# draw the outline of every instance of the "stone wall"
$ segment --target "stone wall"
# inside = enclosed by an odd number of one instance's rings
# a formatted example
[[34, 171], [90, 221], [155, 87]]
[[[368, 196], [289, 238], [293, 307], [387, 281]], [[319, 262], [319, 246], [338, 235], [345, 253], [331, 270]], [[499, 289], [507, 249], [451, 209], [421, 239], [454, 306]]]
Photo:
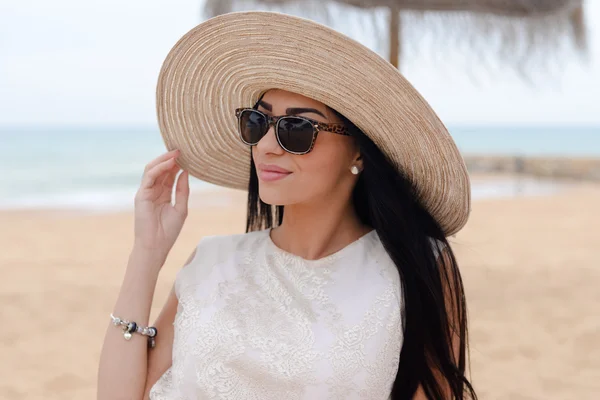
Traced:
[[510, 156], [474, 156], [469, 155], [464, 156], [467, 167], [470, 172], [488, 173], [502, 173], [521, 174], [539, 177], [543, 177], [561, 179], [570, 179], [596, 181], [600, 181], [600, 158], [532, 157]]

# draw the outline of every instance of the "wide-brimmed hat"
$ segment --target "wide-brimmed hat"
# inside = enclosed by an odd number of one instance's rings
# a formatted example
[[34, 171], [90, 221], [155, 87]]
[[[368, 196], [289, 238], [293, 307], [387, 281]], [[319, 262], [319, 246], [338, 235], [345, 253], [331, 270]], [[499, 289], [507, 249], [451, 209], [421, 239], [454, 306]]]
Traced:
[[323, 103], [344, 115], [367, 135], [411, 181], [422, 204], [438, 222], [448, 237], [464, 227], [470, 212], [470, 181], [463, 158], [448, 131], [427, 102], [395, 67], [376, 53], [353, 39], [317, 22], [279, 12], [257, 11], [244, 11], [225, 14], [204, 21], [185, 34], [169, 52], [160, 71], [157, 87], [157, 110], [159, 127], [168, 150], [180, 149], [179, 165], [193, 176], [205, 181], [230, 188], [247, 189], [250, 170], [250, 148], [239, 139], [235, 108], [253, 106], [267, 89], [277, 88], [300, 94]]

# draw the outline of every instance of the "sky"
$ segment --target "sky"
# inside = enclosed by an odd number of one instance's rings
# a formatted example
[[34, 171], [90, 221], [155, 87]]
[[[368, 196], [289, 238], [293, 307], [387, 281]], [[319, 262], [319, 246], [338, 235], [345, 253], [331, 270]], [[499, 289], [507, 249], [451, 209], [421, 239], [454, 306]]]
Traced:
[[[181, 36], [202, 21], [200, 12], [202, 0], [106, 0], [102, 1], [60, 0], [0, 0], [0, 126], [156, 126], [155, 95], [156, 82], [161, 65], [168, 52]], [[447, 63], [441, 73], [437, 62], [418, 59], [407, 63], [403, 73], [424, 96], [447, 124], [481, 125], [516, 124], [549, 125], [600, 125], [600, 0], [588, 0], [586, 6], [589, 35], [589, 54], [587, 62], [567, 61], [562, 75], [552, 78], [548, 85], [532, 87], [508, 74], [490, 76], [476, 83], [465, 77], [463, 66]], [[369, 37], [354, 37], [371, 48]]]

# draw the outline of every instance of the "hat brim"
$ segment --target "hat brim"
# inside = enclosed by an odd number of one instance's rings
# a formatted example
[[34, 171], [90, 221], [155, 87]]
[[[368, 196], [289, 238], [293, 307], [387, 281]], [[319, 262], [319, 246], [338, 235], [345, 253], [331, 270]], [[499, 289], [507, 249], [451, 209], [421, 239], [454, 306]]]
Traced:
[[178, 164], [193, 176], [210, 183], [237, 189], [247, 189], [250, 169], [250, 148], [239, 139], [234, 109], [253, 106], [265, 90], [277, 88], [301, 94], [330, 106], [348, 118], [372, 140], [412, 182], [423, 205], [439, 223], [447, 236], [457, 232], [466, 224], [470, 211], [470, 181], [463, 158], [446, 128], [426, 101], [396, 68], [376, 53], [358, 42], [322, 24], [303, 18], [277, 12], [259, 11], [244, 11], [225, 14], [206, 20], [185, 34], [168, 53], [160, 71], [156, 92], [158, 125], [167, 149], [181, 149]]

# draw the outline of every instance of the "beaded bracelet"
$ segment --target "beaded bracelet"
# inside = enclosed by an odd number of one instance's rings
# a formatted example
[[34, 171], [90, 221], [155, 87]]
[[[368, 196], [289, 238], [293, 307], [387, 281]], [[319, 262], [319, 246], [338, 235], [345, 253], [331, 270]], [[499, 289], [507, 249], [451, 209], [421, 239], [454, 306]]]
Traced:
[[113, 325], [123, 327], [123, 335], [126, 340], [130, 340], [132, 336], [132, 333], [139, 333], [143, 335], [148, 336], [148, 348], [155, 348], [155, 338], [157, 334], [157, 328], [151, 326], [145, 327], [139, 326], [136, 322], [130, 321], [125, 320], [114, 316], [111, 312], [110, 316], [112, 320]]

